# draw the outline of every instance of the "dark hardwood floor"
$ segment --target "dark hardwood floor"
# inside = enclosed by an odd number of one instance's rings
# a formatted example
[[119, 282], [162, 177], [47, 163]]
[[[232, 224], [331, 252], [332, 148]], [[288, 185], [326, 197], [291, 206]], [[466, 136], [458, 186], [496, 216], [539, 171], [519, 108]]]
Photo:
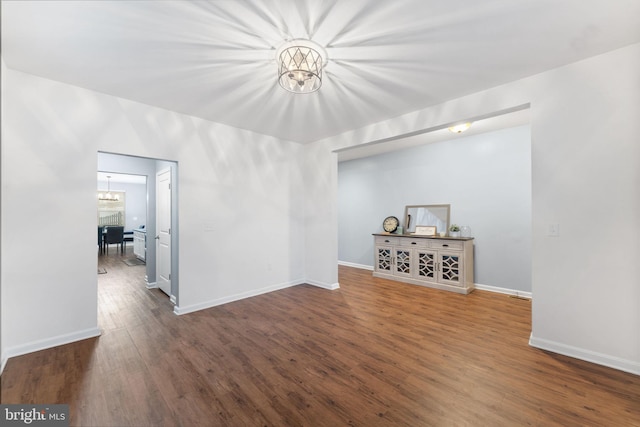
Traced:
[[530, 331], [530, 301], [479, 291], [466, 296], [374, 278], [369, 271], [340, 267], [340, 289], [334, 292], [303, 285], [182, 316], [174, 315], [168, 298], [158, 290], [145, 289], [143, 266], [128, 267], [116, 252], [100, 257], [100, 264], [108, 273], [99, 276], [99, 326], [104, 330], [103, 336], [10, 359], [1, 378], [1, 403], [70, 403], [71, 425], [86, 426], [367, 426], [390, 425], [415, 426], [640, 426], [640, 377], [528, 347]]

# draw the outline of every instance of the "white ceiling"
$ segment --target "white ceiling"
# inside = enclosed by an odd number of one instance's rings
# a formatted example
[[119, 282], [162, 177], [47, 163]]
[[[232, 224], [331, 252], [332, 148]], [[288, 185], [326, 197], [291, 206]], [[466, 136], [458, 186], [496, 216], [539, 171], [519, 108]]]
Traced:
[[[2, 57], [8, 67], [25, 72], [279, 138], [304, 143], [327, 137], [518, 79], [640, 41], [640, 1], [634, 0], [304, 0], [119, 1], [2, 1]], [[314, 94], [292, 94], [277, 86], [275, 49], [286, 40], [294, 38], [310, 38], [326, 48], [329, 58], [322, 87]]]

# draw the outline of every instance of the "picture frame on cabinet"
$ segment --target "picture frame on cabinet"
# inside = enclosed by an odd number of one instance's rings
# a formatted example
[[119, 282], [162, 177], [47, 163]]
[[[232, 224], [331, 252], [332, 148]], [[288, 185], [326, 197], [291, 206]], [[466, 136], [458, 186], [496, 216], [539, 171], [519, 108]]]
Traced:
[[437, 234], [437, 227], [435, 226], [430, 226], [418, 225], [415, 227], [415, 231], [414, 234], [416, 235], [431, 236], [436, 236]]

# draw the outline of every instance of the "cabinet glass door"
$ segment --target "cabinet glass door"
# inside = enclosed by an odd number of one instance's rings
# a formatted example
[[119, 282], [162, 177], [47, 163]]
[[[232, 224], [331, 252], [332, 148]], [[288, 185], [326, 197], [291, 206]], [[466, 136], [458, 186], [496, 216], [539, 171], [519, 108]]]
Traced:
[[416, 263], [415, 276], [420, 279], [428, 279], [432, 281], [437, 281], [437, 252], [416, 250]]
[[392, 249], [389, 247], [376, 247], [376, 270], [379, 271], [391, 272], [392, 260]]
[[440, 275], [439, 279], [442, 283], [446, 283], [454, 285], [460, 285], [462, 282], [462, 266], [459, 254], [451, 253], [439, 253], [440, 262]]
[[395, 274], [399, 275], [403, 275], [410, 276], [411, 274], [411, 250], [401, 249], [395, 249]]

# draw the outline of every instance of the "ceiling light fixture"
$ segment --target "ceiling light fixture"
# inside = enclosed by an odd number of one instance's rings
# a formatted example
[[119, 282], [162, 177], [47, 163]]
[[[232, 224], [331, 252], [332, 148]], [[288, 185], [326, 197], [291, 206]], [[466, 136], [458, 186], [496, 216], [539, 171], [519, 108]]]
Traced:
[[106, 194], [99, 193], [99, 197], [98, 195], [99, 200], [108, 201], [119, 201], [119, 195], [117, 194], [112, 195], [110, 192], [110, 180], [111, 176], [107, 176], [108, 186], [108, 190]]
[[455, 133], [461, 133], [467, 130], [471, 127], [472, 123], [471, 122], [467, 122], [467, 123], [460, 124], [452, 126], [448, 128], [450, 132]]
[[278, 63], [278, 81], [281, 87], [288, 91], [295, 93], [311, 93], [317, 91], [322, 84], [322, 75], [323, 67], [326, 66], [327, 58], [325, 50], [317, 44], [309, 40], [296, 39], [283, 44], [276, 52], [276, 59]]

